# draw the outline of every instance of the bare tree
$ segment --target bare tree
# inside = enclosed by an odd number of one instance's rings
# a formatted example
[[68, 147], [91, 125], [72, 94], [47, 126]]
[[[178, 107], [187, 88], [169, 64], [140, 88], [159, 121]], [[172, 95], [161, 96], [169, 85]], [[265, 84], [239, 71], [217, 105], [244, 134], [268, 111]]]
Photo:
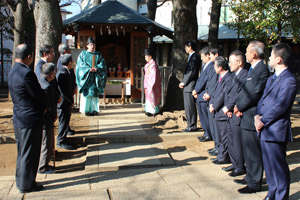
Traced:
[[218, 37], [219, 23], [221, 7], [221, 0], [212, 0], [211, 17], [209, 27], [209, 31], [208, 42], [209, 46], [214, 45], [218, 43]]
[[157, 0], [147, 0], [147, 6], [148, 12], [147, 14], [148, 18], [154, 21], [155, 19], [156, 13], [156, 9], [161, 6], [167, 1], [169, 0], [164, 0], [161, 4], [157, 5]]
[[186, 66], [187, 56], [185, 49], [185, 42], [188, 40], [197, 40], [197, 32], [198, 30], [196, 14], [196, 8], [197, 0], [173, 0], [174, 26], [174, 30], [173, 47], [172, 54], [171, 75], [169, 79], [167, 91], [166, 101], [163, 110], [176, 110], [183, 109], [183, 97], [182, 90], [178, 87], [183, 77], [183, 74]]
[[39, 53], [40, 47], [46, 44], [50, 45], [54, 46], [55, 56], [54, 62], [56, 62], [59, 56], [58, 50], [58, 46], [61, 42], [62, 32], [62, 19], [59, 5], [59, 1], [55, 0], [41, 0], [37, 1], [37, 0], [35, 2], [34, 12], [34, 16], [36, 25], [36, 52], [35, 63], [37, 63], [38, 62], [40, 58]]

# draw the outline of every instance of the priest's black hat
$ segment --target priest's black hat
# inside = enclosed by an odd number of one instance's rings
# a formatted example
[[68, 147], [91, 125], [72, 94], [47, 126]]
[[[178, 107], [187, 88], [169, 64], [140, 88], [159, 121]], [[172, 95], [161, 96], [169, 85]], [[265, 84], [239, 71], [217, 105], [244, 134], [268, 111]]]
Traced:
[[145, 55], [147, 55], [150, 56], [148, 55], [152, 56], [152, 49], [150, 48], [146, 48], [145, 51]]
[[94, 37], [89, 37], [87, 41], [87, 44], [94, 43], [95, 45], [95, 42], [93, 38]]

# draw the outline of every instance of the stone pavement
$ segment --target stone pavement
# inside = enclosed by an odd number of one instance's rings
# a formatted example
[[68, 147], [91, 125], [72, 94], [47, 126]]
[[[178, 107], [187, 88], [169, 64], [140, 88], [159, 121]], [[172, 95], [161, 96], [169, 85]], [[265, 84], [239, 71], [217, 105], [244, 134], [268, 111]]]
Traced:
[[[233, 178], [228, 176], [222, 169], [223, 165], [213, 165], [206, 151], [201, 154], [183, 147], [179, 140], [189, 138], [197, 141], [197, 137], [201, 136], [203, 132], [185, 133], [161, 134], [153, 132], [143, 123], [150, 119], [145, 117], [140, 106], [107, 106], [98, 117], [90, 117], [89, 131], [81, 136], [82, 142], [87, 144], [87, 149], [85, 165], [85, 170], [45, 175], [39, 173], [36, 180], [45, 186], [45, 190], [26, 194], [20, 194], [15, 185], [15, 176], [0, 176], [0, 199], [18, 199], [22, 200], [35, 199], [76, 199], [126, 200], [146, 199], [153, 200], [192, 200], [196, 199], [215, 200], [239, 199], [244, 200], [257, 200], [262, 199], [266, 196], [267, 186], [263, 184], [263, 191], [258, 193], [245, 195], [240, 194], [236, 191], [243, 186], [234, 183]], [[289, 147], [288, 156], [291, 172], [291, 181], [290, 200], [300, 199], [300, 156], [299, 145], [300, 141], [296, 139], [294, 143]], [[171, 151], [164, 148], [164, 141], [178, 142], [178, 146]], [[75, 134], [74, 139], [80, 140]], [[205, 143], [199, 143], [200, 147]]]

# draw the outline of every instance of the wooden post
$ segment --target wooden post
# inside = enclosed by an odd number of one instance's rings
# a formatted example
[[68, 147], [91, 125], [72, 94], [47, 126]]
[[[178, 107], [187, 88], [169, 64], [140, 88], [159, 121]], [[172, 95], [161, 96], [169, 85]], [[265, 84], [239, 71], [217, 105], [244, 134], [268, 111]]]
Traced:
[[95, 55], [93, 55], [92, 58], [92, 68], [95, 68]]

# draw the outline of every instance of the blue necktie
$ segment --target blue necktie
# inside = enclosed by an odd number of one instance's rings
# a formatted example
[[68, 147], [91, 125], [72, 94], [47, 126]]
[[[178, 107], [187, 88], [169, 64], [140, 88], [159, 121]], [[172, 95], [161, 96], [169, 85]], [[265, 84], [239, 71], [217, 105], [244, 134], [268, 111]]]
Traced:
[[248, 71], [248, 77], [249, 75], [253, 69], [251, 66]]
[[274, 79], [272, 80], [275, 80], [277, 76], [275, 73], [272, 78]]

